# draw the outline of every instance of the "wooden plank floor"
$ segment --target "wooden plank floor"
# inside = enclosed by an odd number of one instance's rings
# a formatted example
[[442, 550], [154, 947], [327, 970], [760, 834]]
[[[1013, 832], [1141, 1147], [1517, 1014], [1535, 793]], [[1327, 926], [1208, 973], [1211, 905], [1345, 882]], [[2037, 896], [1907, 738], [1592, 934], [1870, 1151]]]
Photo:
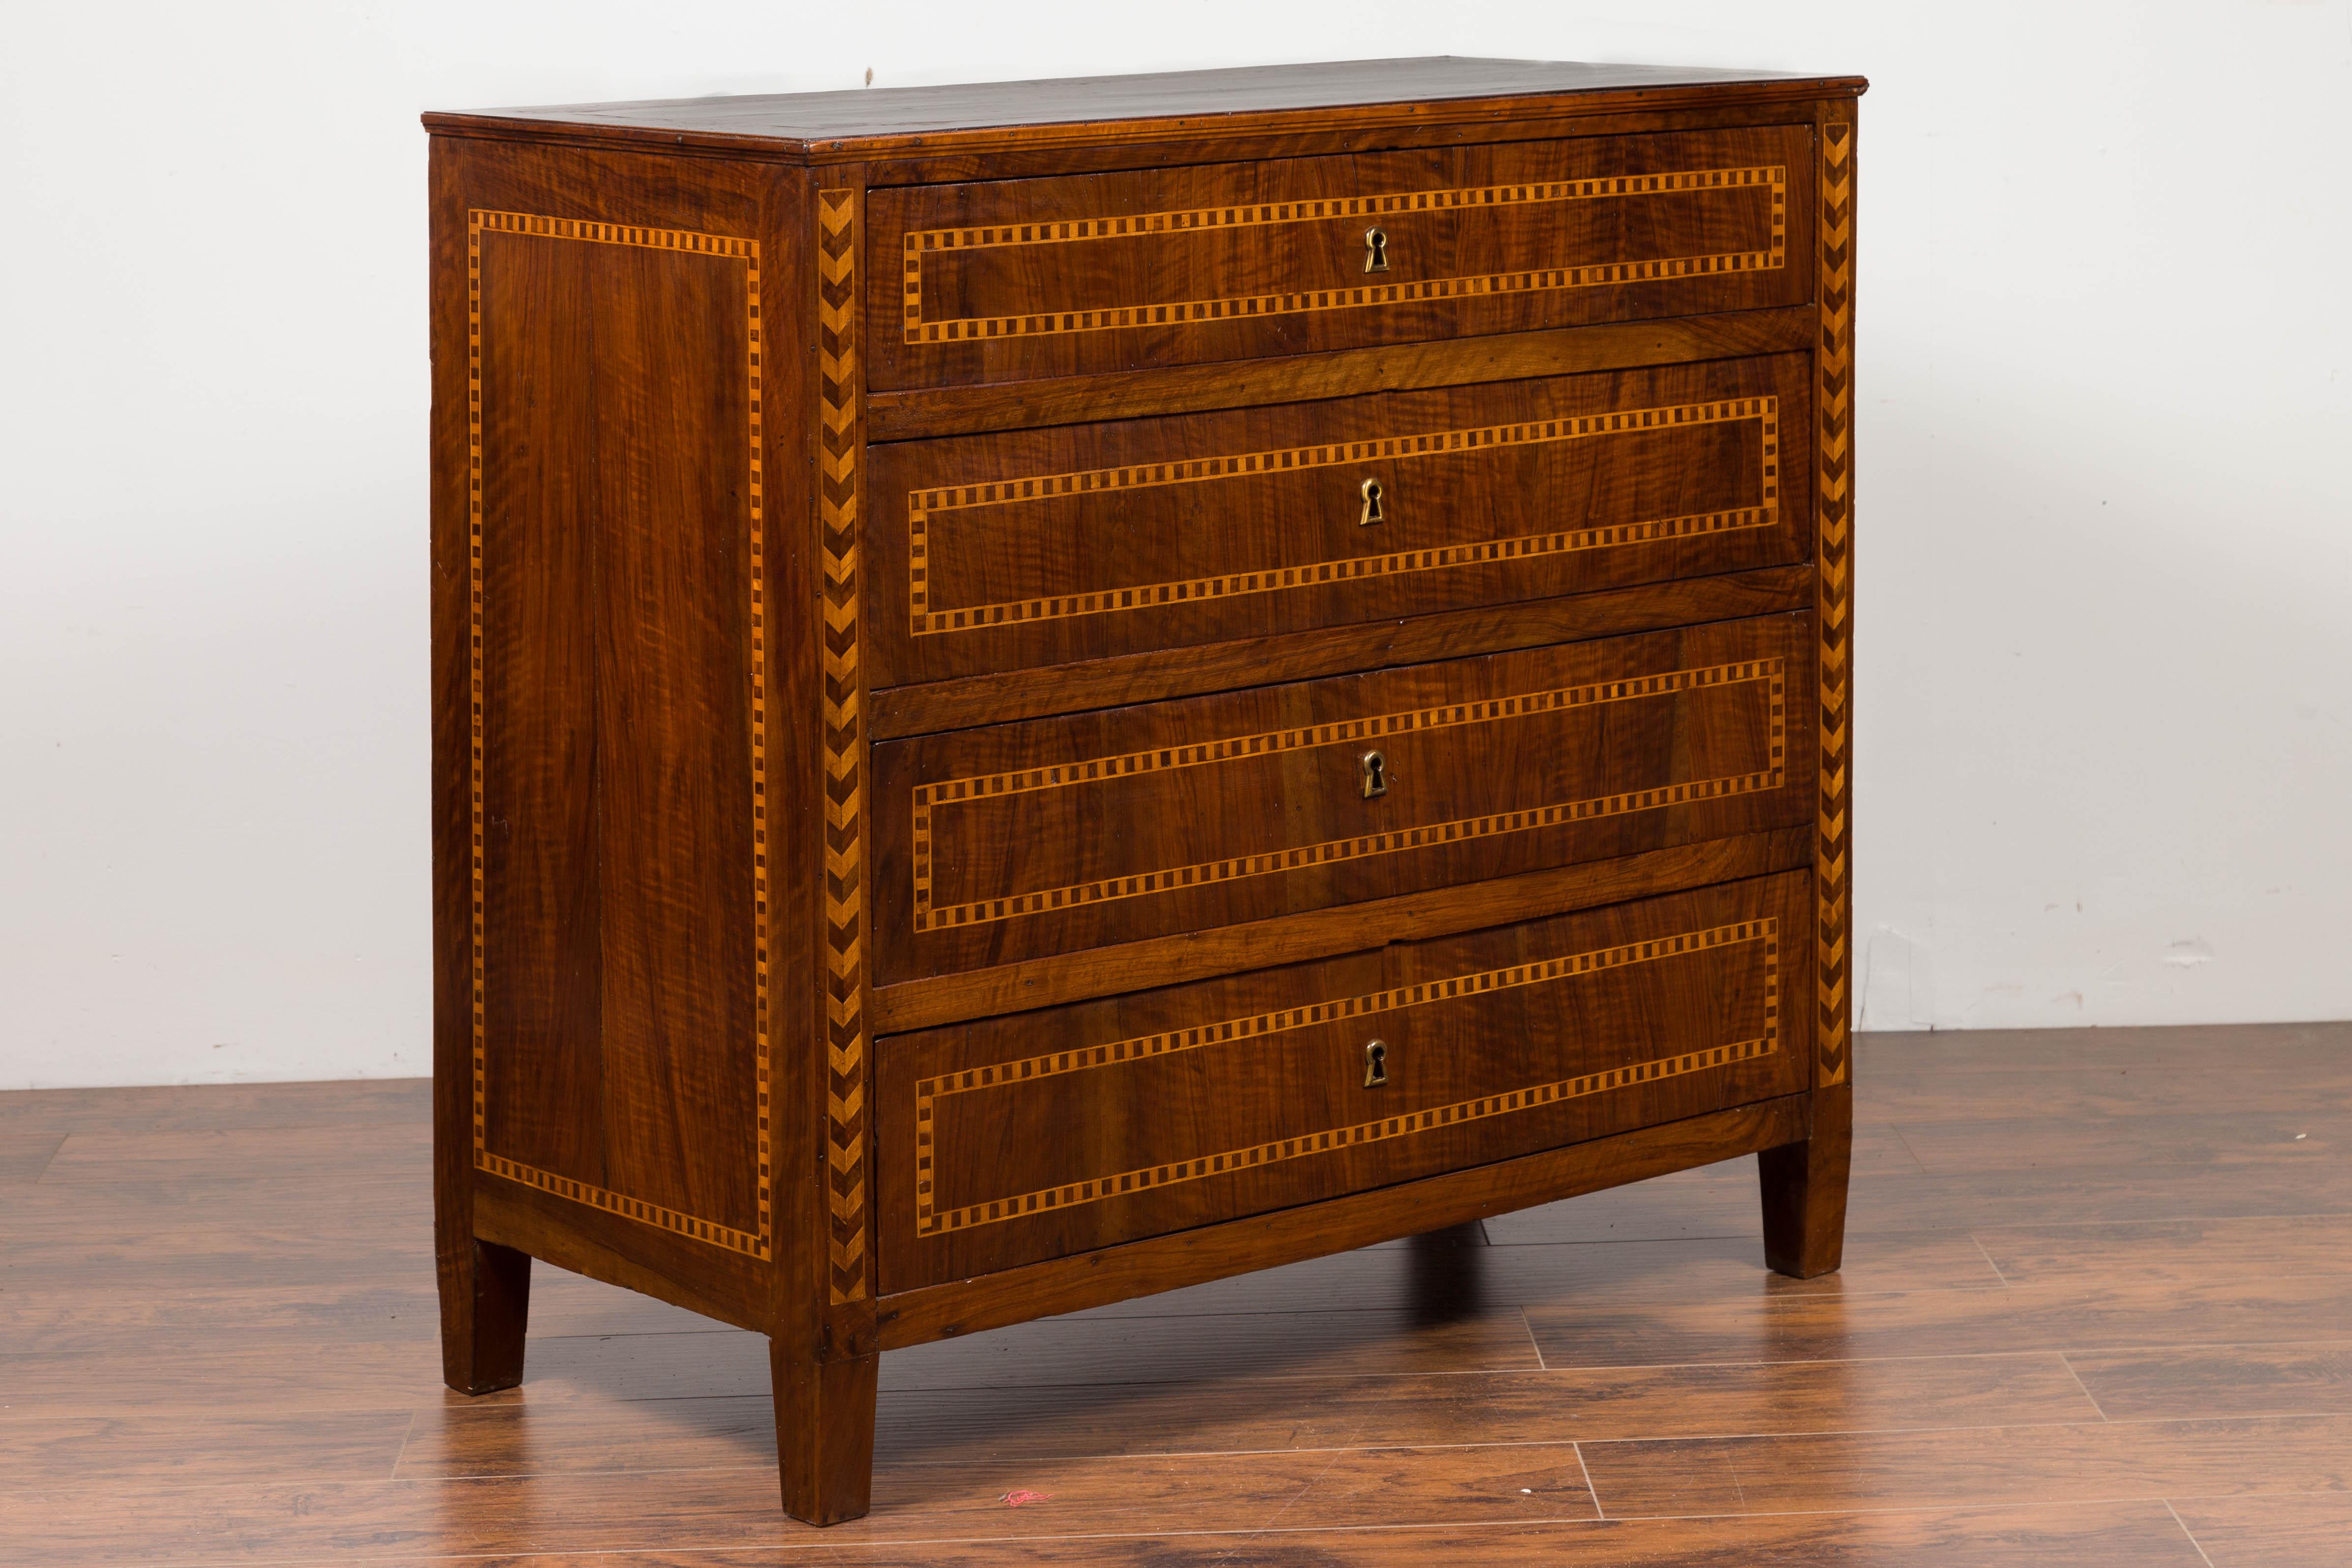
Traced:
[[873, 1515], [822, 1533], [779, 1517], [762, 1341], [539, 1265], [526, 1384], [472, 1401], [438, 1385], [425, 1085], [399, 1082], [0, 1094], [0, 1564], [449, 1563], [707, 1568], [764, 1564], [1104, 1564], [1154, 1568], [1350, 1564], [2328, 1565], [2352, 1557], [2352, 1024], [1864, 1038], [1851, 1233], [1843, 1275], [1800, 1284], [1762, 1270], [1751, 1160], [1332, 1259], [886, 1357]]

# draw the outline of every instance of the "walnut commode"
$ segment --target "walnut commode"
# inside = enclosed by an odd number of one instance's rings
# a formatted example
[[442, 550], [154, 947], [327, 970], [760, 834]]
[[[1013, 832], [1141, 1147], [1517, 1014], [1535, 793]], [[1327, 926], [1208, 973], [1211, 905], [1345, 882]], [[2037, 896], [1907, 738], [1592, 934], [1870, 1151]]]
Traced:
[[432, 116], [437, 1194], [446, 1378], [469, 1393], [518, 1382], [532, 1256], [770, 1334], [785, 1508], [819, 1523], [866, 1511], [882, 1352], [1439, 1228], [1749, 1152], [1759, 1155], [1766, 1261], [1807, 1277], [1837, 1267], [1847, 1177], [1853, 79], [1452, 59]]

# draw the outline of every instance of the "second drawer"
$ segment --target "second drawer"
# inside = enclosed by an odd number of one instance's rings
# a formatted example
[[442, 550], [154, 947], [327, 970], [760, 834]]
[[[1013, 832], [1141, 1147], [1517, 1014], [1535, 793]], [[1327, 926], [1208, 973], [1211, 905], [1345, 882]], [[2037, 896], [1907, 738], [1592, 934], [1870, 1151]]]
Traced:
[[1808, 613], [1724, 622], [879, 744], [874, 747], [876, 979], [886, 984], [1797, 824], [1812, 813], [1813, 618]]
[[1790, 563], [1810, 553], [1808, 360], [1783, 355], [877, 446], [865, 534], [875, 607], [867, 678], [883, 686]]

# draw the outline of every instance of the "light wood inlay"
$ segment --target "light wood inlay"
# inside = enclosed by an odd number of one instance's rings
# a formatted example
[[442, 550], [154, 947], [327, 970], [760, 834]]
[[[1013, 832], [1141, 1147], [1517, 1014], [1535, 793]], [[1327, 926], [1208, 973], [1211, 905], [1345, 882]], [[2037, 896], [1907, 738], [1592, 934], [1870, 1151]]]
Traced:
[[[1752, 528], [1779, 526], [1780, 409], [1776, 397], [1746, 397], [1272, 450], [922, 489], [908, 494], [910, 631], [916, 636], [1162, 606]], [[1759, 505], [1708, 512], [1169, 581], [949, 609], [931, 607], [929, 555], [934, 518], [987, 507], [1038, 503], [1101, 492], [1238, 479], [1375, 462], [1408, 461], [1497, 449], [1687, 429], [1736, 422], [1756, 423], [1763, 487]]]
[[1843, 1082], [1849, 1075], [1851, 870], [1850, 716], [1852, 555], [1853, 125], [1849, 119], [1822, 125], [1820, 255], [1821, 335], [1816, 355], [1819, 470], [1817, 479], [1820, 800], [1815, 879], [1818, 903], [1818, 1083], [1826, 1086]]
[[[471, 956], [473, 1163], [478, 1170], [642, 1223], [763, 1260], [772, 1253], [772, 1058], [765, 801], [766, 707], [769, 660], [764, 618], [764, 524], [760, 249], [753, 240], [709, 233], [471, 208], [467, 213], [469, 638]], [[499, 1155], [487, 1148], [486, 842], [484, 778], [486, 739], [483, 376], [482, 236], [485, 233], [641, 247], [740, 261], [744, 265], [748, 468], [746, 538], [751, 666], [749, 706], [752, 783], [752, 908], [756, 942], [758, 1232], [736, 1228]]]
[[866, 1025], [865, 1020], [864, 925], [866, 920], [863, 797], [866, 756], [859, 641], [860, 597], [858, 528], [861, 372], [857, 350], [856, 265], [857, 191], [835, 190], [819, 193], [816, 243], [819, 279], [817, 348], [821, 403], [820, 516], [824, 595], [825, 915], [827, 947], [828, 1102], [827, 1114], [831, 1301], [835, 1304], [865, 1299], [868, 1261], [865, 1161]]
[[[1484, 295], [1535, 292], [1780, 267], [1785, 264], [1786, 169], [1777, 165], [1605, 177], [1562, 182], [1367, 195], [977, 227], [913, 231], [905, 235], [905, 340], [911, 344], [1068, 333], [1146, 326], [1172, 326]], [[1771, 235], [1766, 250], [1642, 259], [1301, 292], [1283, 292], [1008, 316], [924, 319], [923, 264], [925, 256], [957, 249], [1063, 244], [1223, 228], [1351, 220], [1370, 216], [1532, 204], [1603, 200], [1751, 188], [1770, 190]]]
[[[410, 1239], [335, 1299], [227, 1303], [256, 1324], [347, 1317], [407, 1279], [395, 1328], [437, 1295], [441, 1382], [418, 1430], [405, 1405], [331, 1409], [357, 1345], [414, 1388], [423, 1342], [275, 1343], [242, 1368], [193, 1364], [186, 1291], [119, 1291], [115, 1328], [165, 1346], [166, 1383], [244, 1392], [268, 1418], [171, 1435], [138, 1462], [231, 1456], [207, 1487], [284, 1482], [327, 1513], [182, 1554], [328, 1558], [352, 1538], [425, 1542], [427, 1556], [511, 1552], [534, 1477], [593, 1476], [530, 1514], [543, 1554], [615, 1550], [596, 1509], [656, 1491], [678, 1530], [641, 1552], [772, 1546], [773, 1508], [951, 1548], [931, 1500], [1000, 1495], [978, 1461], [958, 1476], [959, 1427], [1042, 1434], [1019, 1480], [1026, 1536], [1053, 1535], [1058, 1508], [1094, 1531], [1129, 1459], [1156, 1458], [1077, 1394], [1255, 1359], [1296, 1381], [1418, 1371], [1551, 1374], [1642, 1315], [1555, 1313], [1538, 1347], [1517, 1309], [1542, 1279], [1625, 1273], [1645, 1306], [1763, 1304], [1778, 1355], [1833, 1323], [1849, 1176], [1917, 1164], [1857, 1100], [1849, 1061], [1853, 78], [1453, 59], [429, 117], [435, 1275], [421, 1274], [414, 1228], [351, 1210], [349, 1183], [255, 1200], [325, 1197], [343, 1228]], [[1311, 1546], [1428, 1555], [1396, 1528], [1432, 1524], [1489, 1556], [1753, 1546], [1738, 1530], [1666, 1521], [1654, 1542], [1599, 1528], [1633, 1513], [1576, 1447], [1873, 1432], [1844, 1373], [1724, 1401], [1722, 1380], [1633, 1431], [1623, 1380], [1503, 1392], [1503, 1412], [1446, 1392], [1317, 1391], [1319, 1405], [1405, 1411], [1430, 1429], [1329, 1427], [1376, 1507], [1285, 1521]], [[16, 1304], [69, 1405], [16, 1445], [48, 1490], [0, 1520], [34, 1531], [31, 1559], [122, 1558], [121, 1521], [185, 1516], [164, 1490], [127, 1504], [89, 1455], [131, 1451], [110, 1416], [156, 1398], [65, 1297]], [[1642, 1217], [1675, 1194], [1610, 1190], [1756, 1155], [1754, 1245], [1704, 1260], [1713, 1278], [1629, 1257], [1540, 1263], [1525, 1246], [1462, 1265], [1513, 1225], [1607, 1239], [1689, 1235]], [[104, 1173], [114, 1111], [43, 1099], [21, 1113], [0, 1185], [139, 1179], [127, 1165], [223, 1166], [187, 1137]], [[527, 1375], [631, 1393], [761, 1396], [769, 1478], [742, 1469], [746, 1410], [494, 1432]], [[1245, 1525], [1269, 1450], [1214, 1442], [1108, 1550], [1150, 1554], [1232, 1480]], [[1209, 1284], [1316, 1301], [1233, 1308], [1186, 1343], [1149, 1343], [1095, 1311]], [[2092, 1374], [1999, 1367], [1918, 1417], [1924, 1431], [1989, 1408], [1979, 1388], [2032, 1384], [2022, 1420], [2071, 1420]], [[951, 1342], [989, 1331], [1050, 1374], [1049, 1399], [1007, 1424]], [[378, 1122], [304, 1120], [246, 1096], [198, 1108], [192, 1128], [265, 1111], [252, 1158], [284, 1165], [293, 1126], [341, 1160]], [[424, 1087], [378, 1155], [421, 1206]], [[1949, 1191], [1862, 1218], [1870, 1238], [1949, 1223]], [[436, 1479], [503, 1477], [453, 1533]], [[1510, 1519], [1589, 1522], [1591, 1541], [1510, 1536]], [[1180, 1322], [1210, 1291], [1131, 1308], [1124, 1322]], [[1882, 1282], [1844, 1302], [1971, 1292]], [[2002, 1313], [1954, 1309], [1991, 1352]], [[1675, 1331], [1721, 1350], [1753, 1323]], [[317, 1475], [268, 1473], [268, 1453], [300, 1454]], [[1836, 1546], [1833, 1523], [1766, 1543]], [[283, 1274], [286, 1258], [238, 1255], [243, 1274]], [[1313, 1481], [1314, 1444], [1273, 1456]]]
[[[1772, 659], [1740, 662], [1345, 720], [1301, 728], [1220, 737], [1195, 744], [1090, 758], [1065, 765], [915, 785], [911, 800], [914, 864], [914, 928], [919, 932], [995, 921], [1326, 863], [1780, 788], [1785, 780], [1785, 662]], [[1071, 788], [1176, 768], [1213, 765], [1292, 750], [1361, 741], [1749, 683], [1764, 684], [1769, 705], [1768, 766], [1750, 772], [1370, 834], [1062, 887], [937, 906], [932, 904], [933, 812], [940, 808], [1041, 789]]]
[[[1232, 1172], [1422, 1133], [1751, 1060], [1777, 1051], [1780, 1033], [1778, 920], [1766, 918], [1459, 976], [1067, 1051], [1001, 1063], [919, 1082], [916, 1088], [917, 1235], [927, 1236], [1082, 1205]], [[940, 1208], [936, 1202], [933, 1159], [939, 1102], [955, 1095], [1030, 1082], [1045, 1078], [1525, 987], [1563, 982], [1591, 974], [1749, 942], [1764, 944], [1765, 980], [1761, 1029], [1754, 1038], [1423, 1110], [955, 1207]]]

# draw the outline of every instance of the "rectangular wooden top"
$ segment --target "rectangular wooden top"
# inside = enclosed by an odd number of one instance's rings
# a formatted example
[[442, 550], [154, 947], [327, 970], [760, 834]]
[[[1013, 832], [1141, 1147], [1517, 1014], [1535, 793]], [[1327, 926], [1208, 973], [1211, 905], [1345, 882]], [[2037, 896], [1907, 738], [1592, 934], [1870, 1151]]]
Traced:
[[1863, 78], [1724, 69], [1434, 57], [965, 85], [637, 101], [425, 114], [423, 122], [435, 132], [525, 136], [698, 149], [800, 162], [832, 162], [1143, 140], [1171, 141], [1401, 124], [1442, 124], [1856, 96], [1867, 87]]

